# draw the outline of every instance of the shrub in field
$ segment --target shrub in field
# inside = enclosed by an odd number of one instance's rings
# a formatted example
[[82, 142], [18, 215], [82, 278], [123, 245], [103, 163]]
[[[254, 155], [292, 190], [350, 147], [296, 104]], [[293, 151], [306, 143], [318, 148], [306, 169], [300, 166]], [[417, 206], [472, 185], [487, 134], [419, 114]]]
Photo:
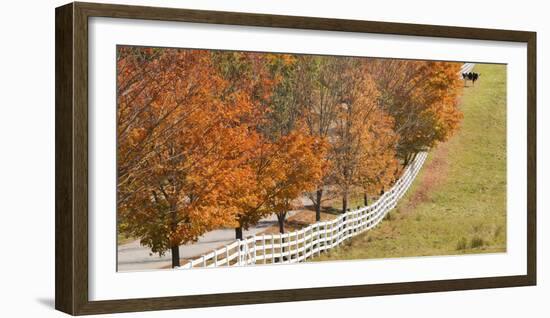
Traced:
[[466, 250], [468, 247], [468, 242], [466, 238], [464, 237], [463, 237], [457, 242], [456, 249], [459, 250]]
[[471, 248], [476, 248], [481, 247], [486, 244], [483, 238], [477, 235], [471, 239], [471, 240], [470, 244]]

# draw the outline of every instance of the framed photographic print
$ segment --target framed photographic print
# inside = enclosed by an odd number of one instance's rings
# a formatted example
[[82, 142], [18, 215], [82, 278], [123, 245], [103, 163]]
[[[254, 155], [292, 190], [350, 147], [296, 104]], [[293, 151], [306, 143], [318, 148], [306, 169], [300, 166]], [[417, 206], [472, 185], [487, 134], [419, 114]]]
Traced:
[[534, 32], [471, 28], [84, 3], [71, 3], [56, 9], [56, 309], [75, 315], [199, 307], [536, 285], [536, 36]]

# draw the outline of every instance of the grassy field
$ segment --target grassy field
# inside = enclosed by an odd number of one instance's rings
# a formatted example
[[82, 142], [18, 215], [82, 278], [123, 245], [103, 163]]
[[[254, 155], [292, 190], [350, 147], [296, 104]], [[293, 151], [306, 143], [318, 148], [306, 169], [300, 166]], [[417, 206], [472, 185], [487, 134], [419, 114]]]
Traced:
[[475, 71], [482, 74], [479, 81], [473, 87], [470, 81], [464, 91], [461, 103], [464, 118], [461, 129], [447, 142], [440, 145], [431, 151], [427, 161], [412, 187], [400, 203], [377, 228], [353, 238], [342, 246], [322, 255], [315, 260], [335, 260], [459, 254], [471, 253], [506, 252], [506, 67], [502, 65], [476, 65]]

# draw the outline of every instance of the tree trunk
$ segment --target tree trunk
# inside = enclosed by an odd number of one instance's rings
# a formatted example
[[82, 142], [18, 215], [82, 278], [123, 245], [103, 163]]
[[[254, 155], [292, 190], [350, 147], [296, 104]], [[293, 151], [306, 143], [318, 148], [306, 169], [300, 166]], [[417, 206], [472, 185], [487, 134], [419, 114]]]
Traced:
[[[180, 266], [180, 262], [179, 245], [171, 243], [172, 264], [172, 268]], [[177, 223], [176, 204], [172, 203], [171, 204], [171, 231], [172, 233], [176, 232], [177, 228]]]
[[323, 192], [323, 190], [322, 189], [318, 189], [316, 193], [316, 202], [314, 202], [315, 206], [316, 214], [316, 220], [318, 223], [321, 219], [321, 203]]
[[368, 196], [366, 190], [364, 193], [364, 206], [368, 206]]
[[180, 265], [180, 261], [179, 246], [173, 246], [171, 247], [172, 261], [172, 268], [179, 267]]
[[279, 226], [279, 230], [281, 234], [284, 234], [284, 224], [286, 213], [283, 214], [279, 213], [278, 212], [277, 217]]
[[343, 195], [342, 200], [342, 213], [346, 213], [348, 205], [348, 200], [347, 193]]
[[235, 228], [235, 235], [236, 239], [241, 240], [243, 239], [243, 231], [242, 226], [240, 226]]
[[[281, 234], [284, 234], [284, 223], [286, 216], [286, 212], [282, 213], [278, 213], [276, 214], [277, 216], [279, 226], [279, 230]], [[282, 253], [286, 252], [286, 248], [282, 247], [281, 250]], [[286, 261], [287, 260], [287, 256], [283, 256], [285, 257], [282, 257], [282, 261]], [[282, 245], [284, 242], [285, 244], [285, 240], [283, 237], [281, 240]], [[276, 257], [276, 262], [280, 262], [281, 260], [277, 258]]]
[[408, 153], [404, 162], [403, 167], [404, 167], [408, 166], [411, 162], [413, 153], [412, 155], [412, 153]]

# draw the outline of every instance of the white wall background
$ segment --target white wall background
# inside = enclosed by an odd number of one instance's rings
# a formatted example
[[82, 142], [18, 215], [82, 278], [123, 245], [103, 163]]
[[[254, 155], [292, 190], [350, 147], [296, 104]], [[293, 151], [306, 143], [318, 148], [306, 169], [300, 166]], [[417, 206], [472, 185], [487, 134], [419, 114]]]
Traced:
[[[64, 1], [13, 1], [3, 3], [0, 14], [0, 194], [0, 315], [4, 317], [60, 317], [64, 315], [53, 310], [54, 284], [54, 8], [66, 2]], [[377, 297], [278, 304], [257, 305], [142, 313], [132, 314], [139, 317], [259, 317], [303, 316], [332, 317], [355, 313], [375, 316], [442, 317], [548, 317], [550, 313], [548, 298], [550, 294], [549, 251], [550, 237], [543, 229], [550, 226], [545, 212], [550, 206], [549, 196], [545, 193], [550, 181], [549, 171], [544, 164], [550, 160], [550, 149], [542, 143], [544, 138], [550, 138], [550, 126], [542, 124], [550, 120], [550, 111], [542, 107], [550, 97], [550, 93], [544, 89], [550, 76], [550, 65], [545, 59], [550, 53], [550, 26], [544, 1], [485, 2], [466, 0], [444, 3], [437, 1], [410, 1], [402, 0], [364, 1], [342, 0], [325, 2], [300, 0], [234, 0], [225, 2], [210, 0], [160, 1], [105, 1], [109, 2], [203, 9], [387, 21], [528, 30], [538, 31], [538, 163], [539, 286], [534, 287]]]

